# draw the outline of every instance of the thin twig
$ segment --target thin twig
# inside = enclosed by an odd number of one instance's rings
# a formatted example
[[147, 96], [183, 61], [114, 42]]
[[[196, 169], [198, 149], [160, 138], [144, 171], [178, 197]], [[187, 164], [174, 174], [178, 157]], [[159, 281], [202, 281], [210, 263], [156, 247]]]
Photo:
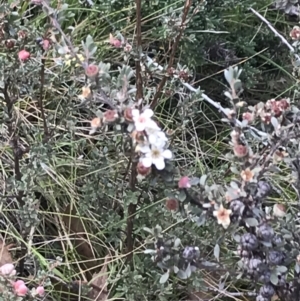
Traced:
[[[142, 42], [142, 36], [141, 25], [142, 21], [141, 10], [141, 0], [136, 0], [136, 34], [138, 59], [136, 61], [136, 89], [137, 87], [136, 96], [136, 102], [143, 98], [143, 80], [141, 71], [141, 64]], [[131, 260], [133, 254], [134, 242], [133, 233], [133, 229], [134, 223], [133, 225], [134, 218], [136, 211], [136, 204], [130, 203], [128, 207], [127, 228], [127, 246], [128, 260]], [[136, 190], [136, 172], [137, 162], [134, 161], [135, 154], [133, 145], [132, 148], [132, 152], [130, 160], [131, 162], [131, 172], [129, 178], [129, 185], [131, 190], [134, 191]]]
[[295, 51], [294, 47], [290, 45], [286, 39], [280, 34], [278, 32], [271, 24], [270, 22], [255, 10], [252, 8], [249, 9], [260, 19], [265, 23], [274, 34], [275, 36], [279, 37], [283, 44], [284, 43], [294, 55], [299, 62], [300, 60], [300, 59], [299, 55], [295, 53]]
[[[180, 30], [178, 34], [175, 39], [175, 41], [172, 47], [172, 51], [170, 55], [169, 64], [168, 62], [167, 70], [171, 68], [173, 65], [175, 57], [176, 52], [183, 33], [186, 26], [186, 22], [187, 16], [191, 6], [192, 2], [191, 0], [186, 0], [183, 12], [182, 20], [181, 21]], [[158, 86], [157, 91], [154, 96], [153, 100], [150, 106], [153, 110], [155, 108], [161, 96], [162, 92], [167, 80], [167, 75], [164, 75]]]

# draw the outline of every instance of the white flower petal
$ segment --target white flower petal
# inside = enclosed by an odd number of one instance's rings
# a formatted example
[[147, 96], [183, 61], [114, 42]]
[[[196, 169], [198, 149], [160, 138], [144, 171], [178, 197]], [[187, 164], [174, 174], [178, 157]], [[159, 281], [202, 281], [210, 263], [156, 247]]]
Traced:
[[152, 110], [150, 109], [146, 109], [142, 114], [143, 116], [147, 118], [151, 118], [153, 115], [154, 114]]
[[163, 157], [167, 159], [171, 159], [172, 157], [172, 152], [169, 150], [164, 150], [162, 156], [163, 154]]
[[[156, 131], [160, 131], [160, 129], [156, 122], [149, 118], [147, 121], [146, 130], [150, 132]], [[146, 118], [148, 118], [147, 116]]]
[[135, 109], [132, 110], [132, 115], [134, 118], [138, 118], [140, 114], [139, 110]]
[[143, 166], [147, 168], [151, 166], [152, 164], [152, 158], [150, 157], [144, 157], [139, 160], [142, 162]]
[[155, 165], [158, 170], [163, 170], [165, 168], [165, 164], [164, 159], [165, 158], [162, 157], [158, 158], [152, 159], [153, 164]]
[[145, 124], [144, 123], [136, 122], [135, 125], [136, 130], [139, 131], [144, 131], [145, 127]]
[[148, 136], [148, 140], [150, 144], [155, 144], [156, 140], [156, 136], [152, 134]]
[[149, 146], [147, 145], [141, 145], [140, 143], [139, 148], [140, 152], [145, 153], [151, 153], [151, 150]]

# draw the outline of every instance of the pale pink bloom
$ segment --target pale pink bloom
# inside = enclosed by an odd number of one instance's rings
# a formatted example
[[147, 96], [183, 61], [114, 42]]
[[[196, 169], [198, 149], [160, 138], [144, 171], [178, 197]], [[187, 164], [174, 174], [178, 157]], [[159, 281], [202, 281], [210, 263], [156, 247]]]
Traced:
[[45, 294], [45, 290], [43, 286], [38, 286], [36, 289], [36, 291], [39, 296], [43, 296]]
[[190, 188], [191, 186], [189, 179], [187, 176], [185, 176], [181, 178], [178, 183], [178, 187], [181, 188]]
[[112, 36], [114, 35], [110, 34], [109, 39], [109, 43], [113, 46], [117, 48], [120, 48], [122, 46], [122, 42], [118, 39]]
[[29, 52], [25, 50], [21, 50], [20, 52], [19, 50], [18, 56], [21, 61], [25, 61], [29, 59], [30, 58], [30, 54]]
[[215, 210], [213, 213], [213, 215], [217, 218], [218, 224], [221, 224], [226, 230], [230, 224], [230, 215], [232, 212], [232, 210], [228, 209], [230, 210], [225, 209], [222, 204], [221, 204], [218, 210]]
[[2, 275], [11, 276], [15, 275], [16, 273], [16, 271], [13, 264], [8, 263], [3, 265], [0, 268], [0, 272]]
[[151, 109], [147, 109], [142, 113], [140, 113], [140, 111], [136, 109], [133, 109], [132, 112], [133, 120], [137, 131], [144, 131], [146, 127], [148, 128], [152, 128], [156, 126], [154, 125], [158, 126], [157, 125], [151, 118], [153, 115], [154, 114], [152, 110]]
[[28, 290], [27, 286], [26, 285], [23, 280], [17, 280], [13, 285], [15, 292], [18, 296], [25, 296], [27, 294]]

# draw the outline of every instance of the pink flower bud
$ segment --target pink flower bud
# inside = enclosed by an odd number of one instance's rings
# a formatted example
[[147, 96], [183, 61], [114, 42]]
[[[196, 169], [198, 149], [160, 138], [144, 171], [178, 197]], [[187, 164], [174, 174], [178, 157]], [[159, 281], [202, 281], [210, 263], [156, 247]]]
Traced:
[[253, 113], [248, 112], [244, 112], [246, 113], [243, 113], [243, 120], [247, 120], [249, 125], [250, 124], [253, 122], [254, 118], [254, 117]]
[[150, 174], [152, 169], [150, 165], [150, 167], [146, 167], [141, 163], [143, 162], [138, 162], [137, 167], [137, 173], [142, 176], [146, 176]]
[[115, 110], [109, 110], [104, 113], [104, 118], [103, 118], [105, 122], [109, 122], [110, 123], [115, 121], [119, 116], [117, 111]]
[[98, 76], [99, 72], [99, 67], [95, 65], [91, 64], [87, 66], [85, 71], [86, 75], [90, 78], [96, 78]]
[[233, 149], [235, 156], [239, 157], [240, 158], [245, 157], [248, 153], [248, 148], [245, 146], [240, 144], [236, 144], [235, 146], [234, 144], [234, 149]]
[[36, 289], [36, 291], [39, 296], [43, 296], [45, 294], [45, 290], [43, 286], [38, 286]]
[[16, 271], [13, 264], [8, 263], [3, 265], [0, 268], [0, 273], [3, 275], [12, 276], [16, 274]]
[[178, 183], [178, 187], [181, 188], [190, 188], [191, 186], [190, 181], [189, 183], [189, 178], [186, 176], [185, 176], [181, 178]]
[[50, 41], [48, 39], [44, 39], [42, 45], [42, 46], [45, 51], [49, 49], [50, 47]]
[[175, 199], [168, 199], [166, 202], [166, 208], [171, 211], [174, 211], [178, 209], [179, 205], [178, 201]]
[[30, 58], [30, 54], [29, 52], [25, 50], [21, 50], [20, 52], [19, 50], [18, 56], [21, 61], [25, 61], [29, 59]]
[[21, 280], [17, 280], [13, 285], [15, 292], [18, 296], [25, 296], [27, 293], [28, 289], [25, 283]]
[[122, 46], [122, 42], [118, 39], [112, 36], [114, 35], [110, 34], [109, 41], [109, 43], [113, 46], [117, 48], [120, 48]]

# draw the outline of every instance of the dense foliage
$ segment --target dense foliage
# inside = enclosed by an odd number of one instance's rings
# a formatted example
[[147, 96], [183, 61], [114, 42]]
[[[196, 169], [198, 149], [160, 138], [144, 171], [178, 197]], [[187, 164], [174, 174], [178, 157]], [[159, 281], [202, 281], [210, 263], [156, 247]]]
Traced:
[[93, 0], [77, 1], [17, 0], [0, 3], [0, 191], [0, 300], [210, 300], [214, 300], [298, 301], [300, 296], [299, 175], [299, 146], [300, 142], [298, 92], [300, 29], [297, 25], [298, 1], [262, 1], [255, 3], [249, 0], [199, 1], [185, 0], [112, 1]]

